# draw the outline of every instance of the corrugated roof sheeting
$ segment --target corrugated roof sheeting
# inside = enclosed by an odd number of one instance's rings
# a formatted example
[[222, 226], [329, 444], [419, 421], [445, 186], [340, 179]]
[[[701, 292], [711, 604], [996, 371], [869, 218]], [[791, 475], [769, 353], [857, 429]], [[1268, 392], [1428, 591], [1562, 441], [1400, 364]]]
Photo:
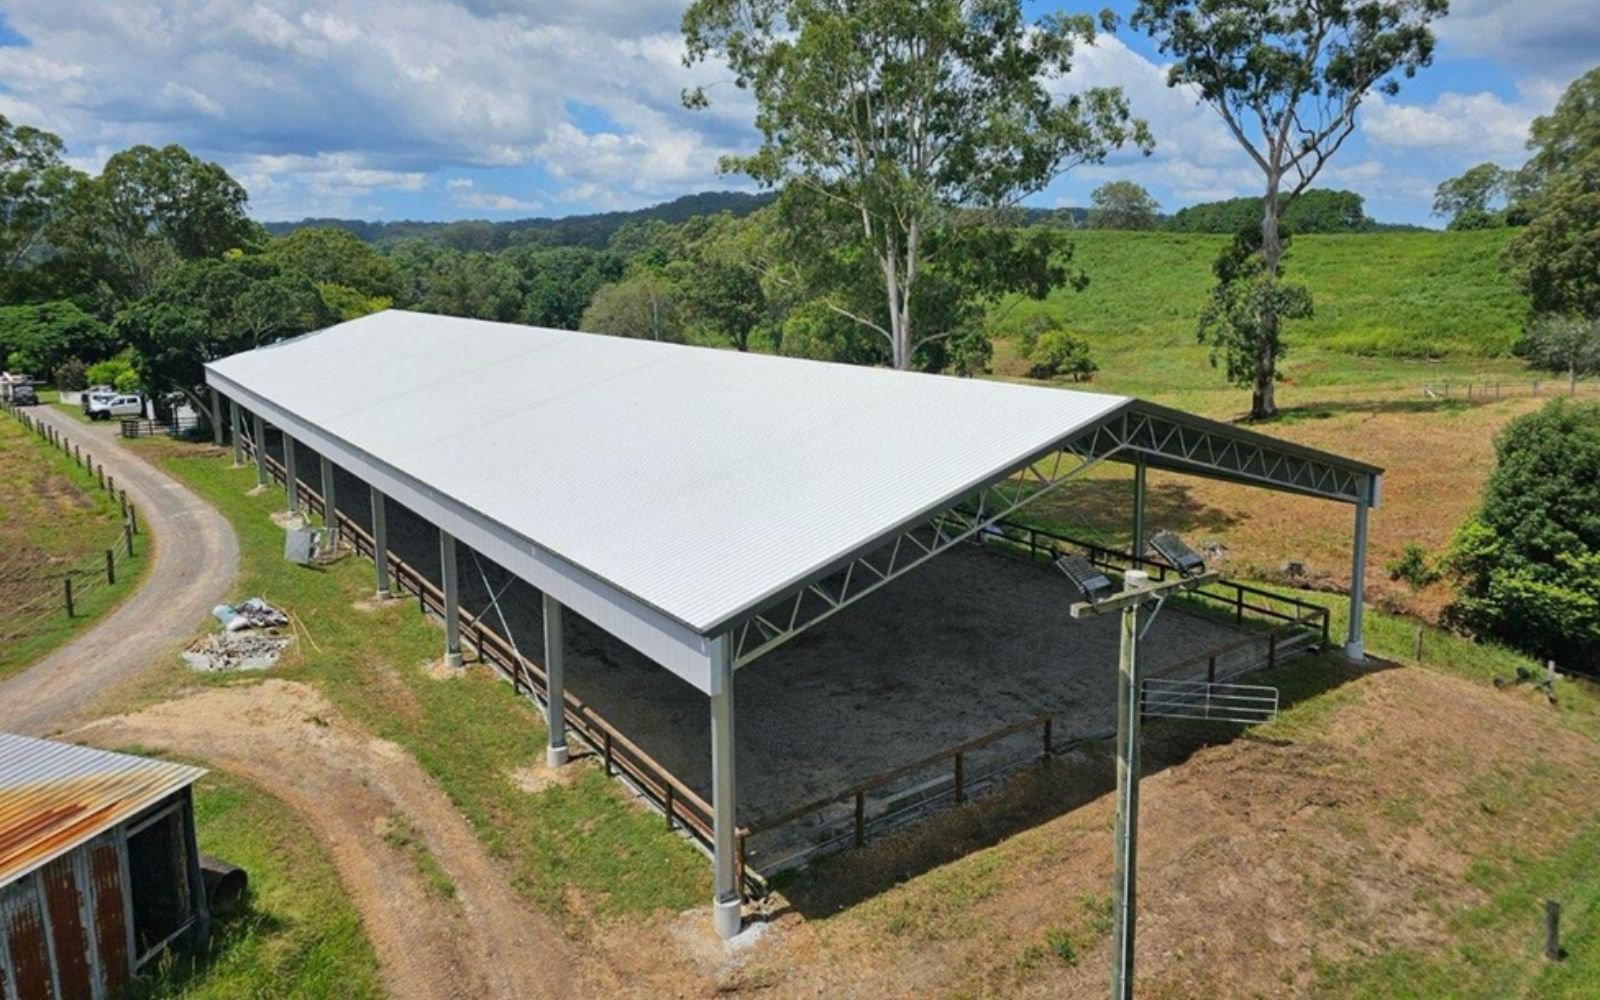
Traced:
[[0, 732], [0, 887], [7, 885], [194, 782], [206, 772], [201, 768]]
[[441, 495], [445, 495], [702, 634], [962, 491], [994, 477], [1129, 402], [1125, 397], [814, 362], [389, 310], [209, 365], [213, 372]]

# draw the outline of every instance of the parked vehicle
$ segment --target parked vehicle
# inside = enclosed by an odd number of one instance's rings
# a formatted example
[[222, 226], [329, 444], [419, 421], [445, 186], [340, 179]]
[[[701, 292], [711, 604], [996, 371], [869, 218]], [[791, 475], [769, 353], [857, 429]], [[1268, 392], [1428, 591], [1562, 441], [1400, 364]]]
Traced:
[[125, 416], [138, 417], [143, 415], [144, 405], [142, 397], [137, 394], [121, 394], [109, 396], [89, 396], [86, 411], [90, 418], [96, 420], [108, 420], [112, 418]]
[[89, 386], [80, 392], [80, 404], [85, 414], [89, 414], [92, 408], [97, 405], [103, 405], [107, 403], [118, 394], [113, 387], [106, 385]]
[[39, 405], [39, 399], [33, 386], [26, 384], [14, 386], [12, 390], [11, 400], [14, 406]]

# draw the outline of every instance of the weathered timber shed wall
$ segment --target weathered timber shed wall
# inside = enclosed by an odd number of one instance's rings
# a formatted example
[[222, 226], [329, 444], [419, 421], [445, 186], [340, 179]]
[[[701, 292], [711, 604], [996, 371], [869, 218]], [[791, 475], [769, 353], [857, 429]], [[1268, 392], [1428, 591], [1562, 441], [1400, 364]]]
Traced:
[[69, 1000], [120, 997], [135, 971], [175, 941], [204, 935], [209, 921], [200, 874], [190, 785], [205, 772], [200, 768], [0, 733], [0, 997], [4, 1000]]

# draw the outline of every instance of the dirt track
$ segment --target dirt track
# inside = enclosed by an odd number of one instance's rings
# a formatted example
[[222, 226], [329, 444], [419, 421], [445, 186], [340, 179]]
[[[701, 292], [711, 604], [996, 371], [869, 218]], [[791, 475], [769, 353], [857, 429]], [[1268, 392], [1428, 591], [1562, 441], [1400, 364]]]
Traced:
[[[136, 713], [95, 722], [72, 735], [106, 746], [135, 744], [163, 749], [203, 760], [259, 783], [297, 810], [329, 854], [378, 957], [388, 994], [397, 998], [492, 997], [549, 998], [575, 994], [563, 977], [576, 967], [560, 929], [518, 897], [470, 827], [438, 787], [402, 748], [360, 731], [310, 687], [272, 679], [259, 685], [208, 690]], [[395, 822], [407, 823], [455, 887], [452, 899], [428, 885], [410, 854], [385, 840], [384, 829]]]
[[51, 425], [101, 461], [137, 509], [142, 533], [135, 543], [154, 547], [154, 558], [138, 591], [95, 625], [29, 669], [0, 683], [0, 730], [43, 736], [61, 729], [138, 672], [175, 654], [180, 643], [191, 635], [213, 607], [228, 596], [238, 565], [237, 541], [229, 525], [219, 513], [193, 493], [118, 444], [115, 424], [85, 425], [49, 406], [38, 406], [30, 414]]

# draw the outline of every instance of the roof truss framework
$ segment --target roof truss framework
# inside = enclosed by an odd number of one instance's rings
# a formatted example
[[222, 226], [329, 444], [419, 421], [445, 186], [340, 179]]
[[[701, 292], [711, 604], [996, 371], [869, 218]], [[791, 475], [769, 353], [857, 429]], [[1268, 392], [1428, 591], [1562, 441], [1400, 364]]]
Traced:
[[735, 668], [742, 667], [938, 555], [968, 539], [1109, 457], [1118, 450], [1105, 429], [1098, 428], [1012, 471], [1008, 475], [907, 528], [781, 600], [743, 618], [732, 626]]
[[1132, 461], [1136, 455], [1159, 468], [1350, 503], [1376, 501], [1377, 470], [1313, 453], [1261, 435], [1134, 400], [1092, 428], [1062, 443], [1058, 450], [1010, 470], [1005, 477], [963, 497], [782, 597], [731, 624], [735, 668], [745, 666], [899, 577], [1002, 520], [1104, 460]]

